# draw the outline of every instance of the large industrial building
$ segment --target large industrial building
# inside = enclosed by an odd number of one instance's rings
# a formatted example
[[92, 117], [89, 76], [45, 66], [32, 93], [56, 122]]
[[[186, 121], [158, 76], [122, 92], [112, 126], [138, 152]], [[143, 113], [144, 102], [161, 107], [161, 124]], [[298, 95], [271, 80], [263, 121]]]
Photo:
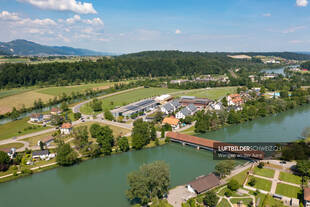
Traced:
[[158, 107], [156, 106], [160, 104], [159, 103], [153, 99], [147, 99], [145, 100], [139, 101], [122, 107], [112, 110], [111, 113], [112, 113], [114, 117], [122, 116], [126, 117], [130, 117], [131, 115], [136, 114], [140, 112], [143, 112], [151, 110], [153, 108]]

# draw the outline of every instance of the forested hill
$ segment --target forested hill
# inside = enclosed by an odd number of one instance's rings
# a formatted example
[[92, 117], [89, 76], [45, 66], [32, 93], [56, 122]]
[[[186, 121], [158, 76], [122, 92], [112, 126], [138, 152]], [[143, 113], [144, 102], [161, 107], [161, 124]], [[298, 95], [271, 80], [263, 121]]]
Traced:
[[228, 72], [228, 70], [236, 68], [247, 68], [253, 70], [262, 68], [267, 66], [255, 59], [249, 60], [244, 60], [232, 59], [221, 53], [192, 53], [173, 51], [164, 51], [160, 52], [145, 52], [138, 56], [136, 54], [128, 55], [112, 58], [104, 58], [99, 59], [95, 62], [91, 61], [84, 61], [71, 63], [67, 62], [59, 63], [60, 62], [37, 64], [4, 64], [0, 65], [0, 88], [9, 87], [29, 86], [38, 84], [43, 85], [62, 85], [81, 82], [101, 80], [117, 80], [135, 77], [150, 77], [186, 75], [215, 74], [223, 74]]
[[301, 66], [303, 68], [310, 70], [310, 61], [309, 61], [302, 63]]
[[177, 58], [198, 57], [213, 58], [217, 59], [218, 58], [231, 59], [226, 56], [229, 55], [247, 55], [252, 57], [257, 56], [272, 56], [284, 58], [290, 60], [310, 60], [310, 54], [299, 53], [291, 52], [246, 52], [240, 53], [218, 52], [192, 52], [170, 51], [145, 51], [143, 52], [135, 53], [119, 56], [121, 58], [142, 58], [140, 57], [147, 58]]

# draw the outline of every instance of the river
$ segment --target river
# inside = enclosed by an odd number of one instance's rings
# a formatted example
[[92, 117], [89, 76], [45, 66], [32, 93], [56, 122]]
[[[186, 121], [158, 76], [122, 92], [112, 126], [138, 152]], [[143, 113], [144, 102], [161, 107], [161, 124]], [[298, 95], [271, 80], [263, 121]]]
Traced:
[[[189, 182], [196, 177], [213, 171], [214, 167], [217, 162], [212, 159], [212, 153], [204, 150], [197, 150], [193, 148], [173, 143], [170, 143], [164, 146], [138, 151], [134, 151], [88, 161], [82, 163], [71, 167], [63, 167], [32, 175], [6, 183], [0, 184], [0, 193], [1, 205], [8, 207], [25, 206], [38, 207], [44, 205], [45, 207], [66, 206], [82, 207], [89, 206], [125, 207], [130, 205], [125, 196], [125, 192], [128, 187], [126, 181], [127, 174], [132, 171], [137, 169], [141, 164], [151, 162], [157, 160], [164, 160], [170, 165], [171, 171], [171, 187]], [[250, 122], [225, 128], [198, 136], [227, 141], [271, 141], [276, 142], [293, 140], [301, 134], [302, 130], [310, 125], [310, 105], [302, 107], [269, 117], [263, 118]]]

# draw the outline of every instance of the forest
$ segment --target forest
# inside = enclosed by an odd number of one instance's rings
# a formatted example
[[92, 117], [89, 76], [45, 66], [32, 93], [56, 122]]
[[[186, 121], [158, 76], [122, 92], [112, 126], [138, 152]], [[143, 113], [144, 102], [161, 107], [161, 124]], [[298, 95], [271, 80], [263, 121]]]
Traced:
[[226, 54], [220, 53], [181, 52], [177, 51], [155, 51], [153, 52], [145, 52], [114, 57], [103, 57], [95, 61], [84, 61], [69, 63], [61, 62], [36, 64], [25, 64], [21, 63], [13, 64], [4, 64], [0, 65], [0, 88], [11, 88], [15, 87], [39, 85], [41, 86], [78, 84], [82, 82], [88, 82], [100, 80], [110, 80], [117, 81], [121, 79], [126, 79], [139, 77], [182, 76], [208, 74], [223, 74], [233, 68], [247, 68], [253, 70], [267, 67], [255, 59], [251, 60], [240, 60], [229, 58]]

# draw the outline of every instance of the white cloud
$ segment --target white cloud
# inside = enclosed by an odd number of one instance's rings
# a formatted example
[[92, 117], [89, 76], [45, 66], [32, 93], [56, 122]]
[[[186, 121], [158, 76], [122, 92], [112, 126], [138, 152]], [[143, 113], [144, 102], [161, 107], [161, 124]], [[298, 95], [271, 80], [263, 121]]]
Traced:
[[299, 44], [305, 42], [301, 40], [290, 40], [289, 43], [294, 44]]
[[53, 20], [48, 18], [44, 19], [33, 19], [27, 18], [25, 19], [21, 19], [20, 21], [16, 22], [21, 25], [26, 25], [26, 24], [30, 26], [38, 25], [45, 26], [52, 25], [56, 25], [56, 22]]
[[80, 16], [78, 15], [74, 15], [73, 17], [69, 18], [66, 19], [66, 22], [70, 24], [72, 24], [76, 22], [81, 20]]
[[264, 17], [271, 17], [271, 13], [265, 13], [261, 15]]
[[83, 21], [83, 22], [87, 24], [98, 25], [103, 25], [103, 21], [98, 17], [96, 18], [91, 19], [93, 20], [88, 19]]
[[299, 7], [306, 7], [308, 4], [308, 0], [296, 0], [296, 5]]
[[85, 14], [95, 14], [97, 13], [95, 9], [93, 7], [92, 3], [80, 2], [81, 1], [71, 0], [19, 0], [17, 1], [24, 2], [25, 2], [40, 8], [43, 9], [57, 10], [64, 11], [71, 11], [76, 13]]
[[181, 30], [180, 29], [176, 29], [175, 34], [181, 34]]
[[301, 30], [306, 28], [306, 26], [294, 26], [296, 27], [292, 27], [287, 29], [281, 32], [284, 34], [291, 33], [297, 32], [295, 31]]
[[13, 13], [6, 11], [2, 11], [0, 14], [0, 19], [3, 20], [16, 21], [20, 19], [18, 15], [16, 14], [18, 13]]

